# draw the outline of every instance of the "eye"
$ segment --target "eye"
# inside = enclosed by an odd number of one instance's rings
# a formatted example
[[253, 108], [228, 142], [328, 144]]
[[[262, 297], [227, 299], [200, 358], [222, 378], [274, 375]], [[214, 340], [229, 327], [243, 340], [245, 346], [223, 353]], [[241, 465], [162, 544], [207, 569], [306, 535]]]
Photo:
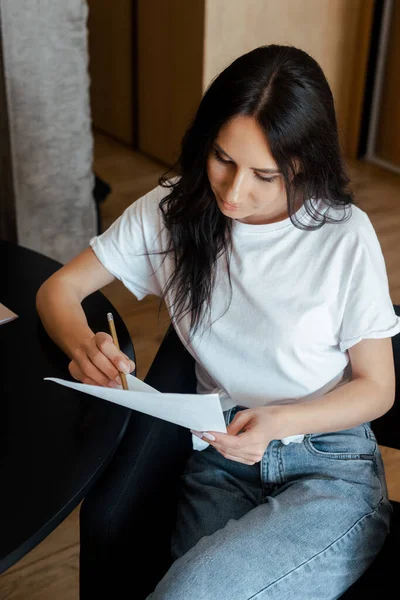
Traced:
[[267, 178], [268, 177], [263, 177], [260, 175], [256, 173], [254, 173], [255, 177], [260, 180], [264, 182], [273, 183], [277, 178], [276, 176]]
[[224, 164], [232, 164], [232, 161], [223, 159], [221, 155], [216, 148], [213, 148], [213, 154], [216, 159], [220, 162]]
[[[213, 154], [217, 161], [223, 164], [234, 164], [233, 161], [224, 159], [217, 149], [213, 147]], [[276, 176], [272, 177], [263, 177], [257, 173], [253, 172], [254, 175], [258, 180], [269, 183], [273, 183], [276, 179], [277, 178]]]

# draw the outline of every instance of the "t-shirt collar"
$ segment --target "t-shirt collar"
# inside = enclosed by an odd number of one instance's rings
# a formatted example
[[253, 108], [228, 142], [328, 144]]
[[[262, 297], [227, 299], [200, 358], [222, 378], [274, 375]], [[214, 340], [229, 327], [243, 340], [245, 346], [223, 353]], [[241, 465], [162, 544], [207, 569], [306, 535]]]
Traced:
[[[294, 226], [290, 217], [288, 217], [280, 221], [264, 224], [250, 224], [241, 222], [237, 220], [233, 220], [232, 227], [232, 232], [236, 234], [267, 233], [288, 227], [294, 227]], [[304, 203], [296, 213], [295, 213], [297, 220], [303, 219], [304, 222], [304, 217], [309, 215], [308, 214]]]

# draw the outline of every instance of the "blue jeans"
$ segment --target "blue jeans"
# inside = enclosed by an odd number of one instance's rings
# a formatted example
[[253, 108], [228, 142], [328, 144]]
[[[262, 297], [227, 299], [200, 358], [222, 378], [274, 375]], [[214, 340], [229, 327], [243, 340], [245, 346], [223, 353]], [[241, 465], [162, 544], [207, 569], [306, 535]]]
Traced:
[[[283, 444], [275, 439], [269, 444], [261, 461], [252, 467], [226, 459], [211, 447], [191, 455], [182, 478], [182, 493], [176, 530], [172, 542], [173, 563], [148, 600], [301, 600], [333, 600], [339, 598], [368, 567], [380, 550], [388, 533], [392, 509], [388, 500], [383, 464], [377, 442], [368, 423], [349, 430], [332, 433], [306, 435], [302, 443]], [[227, 411], [227, 424], [240, 408]]]

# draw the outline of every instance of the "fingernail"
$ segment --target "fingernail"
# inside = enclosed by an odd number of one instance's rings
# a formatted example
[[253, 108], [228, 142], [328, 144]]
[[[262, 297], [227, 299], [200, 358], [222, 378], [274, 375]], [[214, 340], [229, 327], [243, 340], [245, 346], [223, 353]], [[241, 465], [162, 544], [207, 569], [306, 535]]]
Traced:
[[126, 362], [129, 366], [130, 372], [135, 369], [135, 362], [131, 360], [128, 356], [125, 355]]
[[211, 434], [207, 432], [203, 432], [203, 437], [211, 441], [215, 441], [216, 438]]
[[130, 368], [125, 362], [121, 361], [119, 364], [119, 370], [126, 374], [129, 374], [130, 370]]
[[109, 381], [108, 387], [113, 388], [115, 389], [119, 387], [117, 383], [115, 381], [111, 381], [110, 383]]
[[115, 378], [115, 382], [116, 381], [118, 385], [122, 385], [122, 382], [120, 377], [119, 375]]
[[196, 436], [201, 439], [203, 435], [202, 433], [197, 431], [191, 430], [190, 430], [192, 434]]

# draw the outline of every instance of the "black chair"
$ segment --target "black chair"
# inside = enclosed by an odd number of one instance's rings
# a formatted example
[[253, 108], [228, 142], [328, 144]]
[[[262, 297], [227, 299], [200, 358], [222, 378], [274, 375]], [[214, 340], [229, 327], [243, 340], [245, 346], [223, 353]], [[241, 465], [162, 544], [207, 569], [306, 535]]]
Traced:
[[[178, 480], [191, 449], [191, 435], [187, 429], [133, 411], [126, 433], [109, 467], [85, 500], [81, 508], [80, 600], [107, 598], [142, 600], [151, 592], [170, 565], [169, 540], [174, 523]], [[163, 340], [151, 366], [145, 381], [162, 392], [194, 393], [196, 389], [194, 360], [184, 347], [171, 326]], [[391, 532], [379, 556], [365, 574], [341, 597], [346, 600], [375, 599], [392, 584], [396, 587], [396, 564], [400, 542], [400, 503], [392, 502], [394, 510]], [[400, 449], [398, 429], [400, 422], [398, 401], [389, 412], [372, 424], [379, 444]], [[396, 367], [396, 387], [400, 391], [400, 334], [392, 338]], [[396, 313], [400, 315], [400, 306], [395, 306]]]
[[101, 217], [100, 206], [106, 199], [112, 190], [110, 185], [99, 177], [98, 175], [94, 174], [94, 186], [92, 192], [95, 204], [96, 215], [97, 235], [100, 235], [102, 232], [102, 222]]

